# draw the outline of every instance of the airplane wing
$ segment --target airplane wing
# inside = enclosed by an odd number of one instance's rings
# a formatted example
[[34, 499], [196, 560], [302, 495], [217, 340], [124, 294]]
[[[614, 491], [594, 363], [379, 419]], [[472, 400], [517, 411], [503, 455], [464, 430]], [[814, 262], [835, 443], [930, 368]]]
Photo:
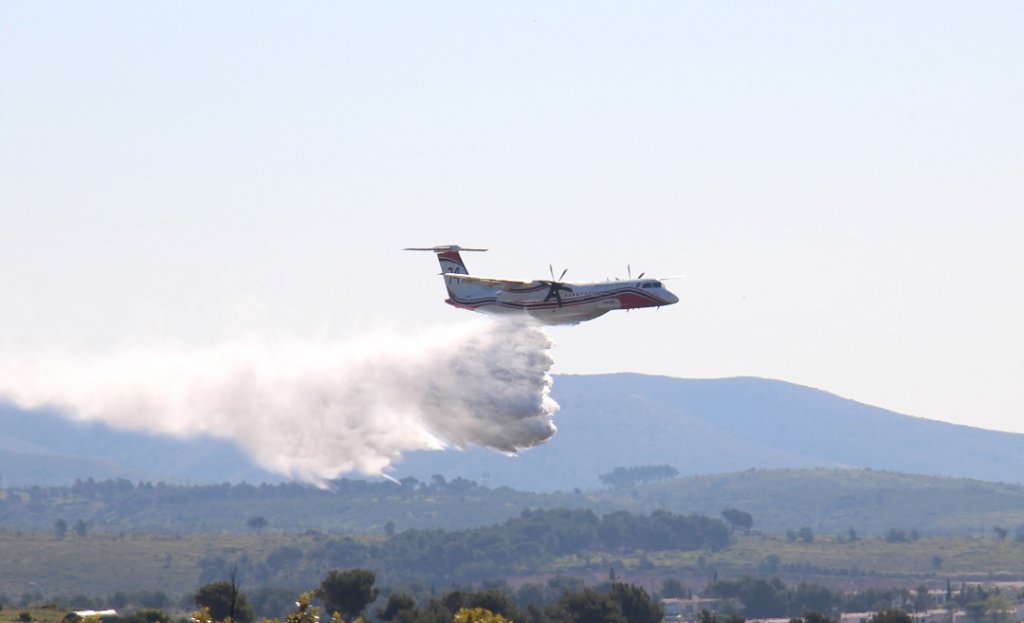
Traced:
[[452, 278], [506, 291], [510, 291], [546, 285], [546, 282], [540, 281], [526, 281], [503, 279], [488, 278], [465, 274], [449, 273], [442, 273], [445, 278]]

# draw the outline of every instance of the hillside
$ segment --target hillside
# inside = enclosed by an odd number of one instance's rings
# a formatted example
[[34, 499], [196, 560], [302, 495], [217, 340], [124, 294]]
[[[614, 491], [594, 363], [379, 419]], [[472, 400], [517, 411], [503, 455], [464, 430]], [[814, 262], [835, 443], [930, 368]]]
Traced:
[[69, 484], [76, 480], [118, 478], [186, 483], [206, 483], [252, 481], [280, 482], [281, 478], [260, 469], [232, 442], [204, 437], [179, 439], [118, 430], [100, 423], [72, 421], [51, 410], [26, 411], [0, 403], [0, 485], [11, 486], [36, 485], [46, 486]]
[[[556, 418], [559, 431], [549, 443], [512, 457], [485, 450], [410, 453], [390, 473], [397, 478], [413, 476], [425, 481], [434, 474], [471, 479], [485, 485], [540, 491], [599, 488], [599, 475], [620, 466], [661, 464], [674, 466], [683, 475], [735, 472], [751, 469], [856, 467], [1003, 482], [1019, 482], [1024, 470], [1024, 435], [989, 431], [902, 415], [804, 386], [757, 378], [698, 380], [626, 374], [557, 377], [552, 392], [562, 407]], [[133, 480], [204, 483], [280, 480], [257, 467], [229, 441], [201, 438], [179, 440], [115, 430], [102, 425], [70, 422], [51, 411], [28, 412], [0, 406], [0, 475], [5, 485], [68, 484], [79, 478], [123, 477]]]
[[754, 378], [697, 380], [629, 374], [558, 376], [552, 392], [563, 407], [555, 419], [560, 430], [549, 443], [512, 459], [476, 450], [459, 453], [414, 453], [396, 469], [397, 476], [439, 473], [532, 490], [591, 488], [601, 485], [598, 476], [620, 466], [663, 464], [674, 466], [683, 475], [721, 473], [757, 468], [856, 467], [1003, 482], [1019, 482], [1024, 471], [1024, 435], [983, 430], [898, 414], [806, 387], [778, 381]]
[[[519, 575], [573, 574], [600, 580], [611, 567], [632, 581], [656, 582], [666, 576], [688, 578], [696, 590], [705, 584], [711, 570], [724, 578], [776, 572], [788, 582], [819, 581], [844, 587], [894, 582], [909, 587], [975, 578], [1019, 580], [1024, 541], [1017, 536], [1024, 521], [1024, 487], [861, 470], [753, 470], [736, 474], [679, 478], [627, 491], [604, 491], [591, 494], [531, 494], [475, 487], [465, 481], [424, 483], [341, 481], [332, 492], [292, 484], [183, 487], [84, 482], [71, 487], [0, 490], [0, 558], [7, 564], [0, 580], [0, 596], [41, 589], [45, 594], [105, 594], [160, 589], [175, 596], [213, 579], [227, 577], [237, 562], [245, 586], [272, 585], [290, 589], [314, 586], [328, 569], [370, 565], [387, 581], [419, 581], [424, 585]], [[754, 533], [730, 532], [718, 518], [719, 509], [734, 505], [754, 515]], [[894, 542], [878, 537], [893, 526], [921, 536]], [[816, 536], [811, 542], [785, 537], [784, 530], [810, 526]], [[54, 530], [55, 517], [75, 526], [81, 518], [86, 529], [61, 535]], [[248, 528], [245, 520], [258, 512], [269, 521], [261, 532]], [[709, 541], [692, 540], [692, 529], [708, 530]], [[684, 519], [697, 509], [706, 509], [710, 519]], [[998, 524], [1011, 532], [1000, 540], [991, 528]], [[521, 512], [525, 505], [562, 510]], [[647, 508], [677, 507], [675, 515]], [[838, 537], [827, 535], [829, 525], [837, 526]], [[671, 544], [672, 526], [682, 530]]]
[[775, 534], [808, 526], [819, 534], [843, 534], [851, 527], [861, 534], [883, 535], [890, 529], [915, 530], [924, 535], [991, 535], [994, 526], [1003, 526], [1012, 532], [1024, 530], [1024, 487], [1019, 485], [858, 469], [793, 469], [787, 470], [748, 470], [743, 472], [678, 478], [649, 484], [626, 491], [607, 490], [599, 497], [608, 504], [627, 506], [635, 511], [661, 508], [675, 512], [713, 515], [728, 507], [740, 508], [754, 515], [754, 530]]
[[263, 516], [272, 532], [382, 534], [389, 522], [398, 529], [423, 528], [465, 529], [516, 517], [525, 508], [587, 508], [601, 515], [621, 510], [645, 514], [657, 510], [717, 517], [723, 509], [736, 507], [753, 515], [755, 531], [776, 535], [808, 526], [817, 534], [845, 534], [851, 526], [859, 535], [882, 535], [893, 528], [928, 536], [965, 535], [991, 537], [993, 526], [1005, 527], [1012, 536], [1024, 529], [1024, 486], [856, 469], [811, 469], [803, 470], [749, 470], [737, 473], [682, 477], [633, 488], [599, 490], [577, 493], [536, 493], [481, 487], [465, 480], [393, 483], [341, 480], [329, 491], [295, 484], [171, 486], [115, 480], [96, 482], [87, 480], [65, 488], [9, 488], [0, 492], [0, 530], [51, 531], [58, 518], [71, 524], [83, 520], [90, 531], [106, 533], [236, 533], [250, 531], [245, 522], [252, 517]]
[[[390, 568], [378, 559], [353, 559], [366, 545], [383, 544], [380, 539], [356, 539], [290, 534], [188, 535], [182, 536], [95, 534], [58, 540], [46, 533], [21, 534], [0, 530], [0, 551], [6, 564], [0, 579], [0, 595], [7, 596], [8, 612], [19, 594], [38, 591], [57, 602], [69, 605], [86, 601], [72, 594], [107, 598], [120, 591], [136, 599], [159, 590], [174, 603], [207, 581], [227, 577], [236, 562], [244, 589], [251, 598], [261, 586], [281, 587], [286, 607], [299, 592], [314, 588], [328, 569], [358, 565], [374, 568], [381, 583], [401, 581], [405, 567]], [[681, 578], [695, 592], [706, 586], [710, 571], [725, 579], [770, 573], [766, 560], [777, 557], [776, 575], [789, 584], [805, 581], [843, 588], [930, 585], [938, 589], [948, 577], [957, 587], [961, 580], [1019, 580], [1024, 543], [1006, 540], [967, 538], [925, 538], [909, 543], [887, 543], [883, 540], [862, 538], [853, 543], [821, 538], [810, 544], [754, 535], [735, 535], [730, 547], [716, 551], [649, 551], [645, 553], [590, 550], [558, 557], [521, 578], [535, 582], [543, 575], [574, 575], [595, 583], [605, 579], [612, 565], [623, 579], [657, 588], [665, 577]], [[472, 575], [475, 580], [516, 575], [514, 569], [501, 563], [495, 576], [494, 559], [486, 558], [489, 564]], [[426, 589], [447, 587], [444, 563], [419, 584]], [[464, 532], [446, 532], [450, 545], [471, 553], [472, 537]], [[942, 558], [941, 569], [936, 569], [935, 556]], [[421, 560], [436, 560], [436, 554], [424, 556]]]

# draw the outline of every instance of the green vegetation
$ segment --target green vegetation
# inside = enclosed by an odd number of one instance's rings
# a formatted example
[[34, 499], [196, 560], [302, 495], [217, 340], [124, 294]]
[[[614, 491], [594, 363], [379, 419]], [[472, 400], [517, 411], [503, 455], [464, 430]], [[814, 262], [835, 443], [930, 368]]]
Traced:
[[68, 487], [10, 489], [0, 491], [0, 529], [37, 531], [46, 525], [56, 537], [73, 540], [97, 533], [258, 533], [302, 532], [380, 534], [410, 529], [443, 528], [453, 530], [490, 525], [517, 516], [523, 508], [581, 508], [604, 514], [620, 510], [644, 515], [660, 509], [679, 514], [722, 516], [738, 529], [777, 534], [808, 528], [813, 535], [885, 535], [891, 531], [894, 537], [969, 535], [1024, 540], [1024, 486], [861, 470], [751, 470], [739, 473], [669, 479], [635, 486], [615, 487], [600, 491], [544, 494], [481, 487], [468, 479], [436, 477], [425, 483], [409, 477], [400, 483], [338, 480], [325, 490], [298, 484], [179, 486], [124, 481], [79, 481]]
[[80, 480], [67, 487], [40, 487], [0, 490], [0, 528], [34, 531], [49, 525], [57, 537], [70, 539], [94, 532], [157, 533], [236, 533], [249, 530], [264, 534], [275, 531], [340, 533], [345, 532], [383, 532], [389, 523], [398, 529], [431, 528], [461, 529], [496, 523], [517, 515], [523, 508], [592, 507], [593, 499], [578, 494], [538, 494], [501, 489], [487, 489], [460, 477], [449, 481], [439, 476], [426, 483], [410, 477], [400, 483], [341, 480], [331, 483], [331, 489], [321, 489], [296, 483], [183, 486], [121, 480]]
[[[58, 542], [50, 532], [20, 533], [0, 530], [0, 555], [5, 567], [0, 579], [0, 597], [8, 604], [17, 604], [20, 595], [33, 590], [78, 608], [104, 608], [117, 590], [125, 593], [114, 603], [161, 609], [204, 583], [226, 579], [237, 564], [242, 585], [286, 590], [289, 594], [263, 593], [258, 599], [290, 603], [301, 588], [317, 586], [327, 569], [363, 566], [373, 569], [382, 581], [446, 585], [453, 581], [478, 582], [487, 578], [536, 577], [564, 574], [591, 576], [607, 574], [610, 567], [632, 578], [650, 578], [656, 588], [665, 577], [690, 578], [674, 591], [701, 592], [713, 572], [723, 579], [752, 575], [843, 583], [940, 582], [945, 578], [986, 577], [1011, 579], [1020, 577], [1024, 543], [990, 537], [923, 538], [903, 543], [890, 543], [878, 537], [850, 539], [818, 535], [812, 544], [764, 534], [734, 535], [726, 548], [694, 543], [691, 550], [678, 543], [672, 548], [645, 545], [644, 539], [661, 531], [658, 517], [632, 516], [632, 523], [619, 515], [600, 518], [585, 511], [534, 512], [504, 524], [471, 531], [403, 531], [388, 540], [381, 536], [350, 537], [276, 534], [198, 535], [169, 536], [91, 534]], [[71, 599], [74, 595], [104, 596], [104, 603]], [[627, 545], [620, 529], [624, 524], [633, 531]], [[17, 605], [8, 605], [1, 615], [10, 616]], [[671, 521], [687, 518], [671, 515]]]
[[[892, 586], [936, 585], [965, 578], [1016, 579], [1024, 578], [1024, 538], [1018, 537], [1024, 516], [1024, 489], [1015, 486], [864, 471], [792, 470], [675, 479], [597, 492], [543, 495], [480, 487], [464, 479], [391, 482], [337, 481], [329, 491], [294, 485], [183, 487], [122, 481], [80, 481], [71, 487], [0, 490], [0, 604], [0, 623], [13, 623], [21, 613], [49, 600], [75, 609], [188, 610], [197, 587], [231, 578], [235, 571], [257, 615], [285, 616], [298, 594], [313, 588], [350, 618], [359, 612], [398, 612], [429, 603], [428, 589], [505, 581], [538, 585], [554, 576], [623, 579], [676, 596], [702, 595], [713, 584], [746, 605], [752, 594], [776, 593], [776, 604], [815, 603], [817, 587], [845, 584]], [[324, 581], [330, 569], [366, 568], [375, 578], [360, 584], [409, 587], [384, 594], [364, 610], [330, 597]], [[570, 590], [592, 609], [608, 608], [609, 589], [587, 597], [579, 586]], [[998, 613], [998, 595], [973, 598], [970, 607]], [[459, 602], [460, 607], [485, 609], [506, 616], [494, 603]], [[555, 607], [565, 589], [545, 597], [544, 610]], [[941, 536], [940, 525], [957, 525], [960, 536]], [[622, 594], [619, 612], [628, 611], [631, 597]], [[744, 588], [744, 578], [767, 578]]]
[[339, 613], [346, 619], [351, 620], [361, 615], [368, 605], [377, 598], [379, 591], [375, 586], [375, 575], [371, 570], [357, 568], [344, 571], [336, 570], [331, 570], [321, 582], [317, 595], [323, 602], [328, 613]]
[[[577, 556], [586, 551], [607, 553], [717, 551], [729, 545], [729, 531], [721, 520], [656, 511], [648, 516], [635, 516], [621, 511], [600, 517], [591, 511], [565, 509], [524, 511], [518, 517], [491, 526], [460, 531], [410, 530], [396, 533], [392, 538], [277, 534], [174, 537], [93, 534], [86, 537], [58, 540], [50, 534], [0, 533], [0, 551], [10, 566], [0, 578], [0, 594], [18, 594], [33, 587], [47, 594], [101, 594], [111, 590], [150, 590], [153, 585], [175, 593], [189, 591], [191, 587], [230, 577], [237, 570], [241, 581], [249, 585], [293, 588], [314, 585], [328, 568], [371, 567], [387, 581], [471, 582], [489, 578], [542, 573], [560, 557]], [[94, 574], [96, 568], [104, 568], [104, 574]]]
[[[374, 573], [367, 569], [329, 570], [317, 591], [307, 591], [272, 609], [262, 608], [260, 623], [272, 623], [282, 617], [286, 623], [314, 623], [329, 615], [332, 622], [376, 620], [386, 623], [488, 623], [516, 621], [523, 623], [661, 623], [665, 613], [657, 597], [638, 585], [614, 580], [589, 587], [573, 578], [552, 578], [544, 584], [527, 583], [514, 590], [504, 582], [481, 587], [453, 587], [439, 594], [419, 588], [377, 587]], [[903, 588], [838, 590], [812, 583], [787, 584], [778, 579], [748, 576], [733, 580], [712, 580], [702, 594], [714, 598], [713, 611], [702, 610], [696, 618], [699, 623], [745, 623], [747, 618], [790, 618], [790, 623], [836, 623], [839, 612], [875, 612], [869, 623], [912, 623], [908, 612], [929, 610], [943, 603], [923, 585], [915, 590]], [[213, 582], [199, 588], [194, 598], [197, 609], [189, 617], [197, 623], [255, 620], [249, 598], [232, 582]], [[972, 620], [1007, 623], [1015, 612], [1015, 600], [997, 588], [963, 584], [956, 590], [948, 587], [944, 606], [965, 611]], [[164, 611], [140, 609], [122, 613], [122, 623], [167, 623], [170, 617]], [[33, 620], [54, 621], [53, 608], [40, 611], [49, 618], [38, 620], [30, 610], [18, 614], [23, 623]]]
[[674, 478], [679, 475], [679, 471], [674, 467], [667, 465], [647, 465], [631, 467], [617, 467], [610, 473], [600, 475], [599, 479], [605, 485], [617, 488], [632, 487], [646, 483]]
[[751, 514], [735, 508], [730, 508], [722, 511], [721, 515], [734, 528], [742, 528], [745, 532], [749, 533], [753, 525], [753, 518]]
[[[67, 611], [50, 604], [41, 606], [33, 607], [17, 608], [7, 605], [0, 609], [0, 623], [22, 623], [24, 618], [27, 617], [29, 621], [33, 621], [37, 623], [57, 623], [61, 622]], [[4, 606], [1, 602], [0, 606]]]
[[231, 582], [225, 581], [217, 581], [209, 583], [201, 587], [194, 596], [194, 601], [197, 608], [206, 610], [213, 619], [219, 621], [230, 620], [236, 623], [251, 623], [255, 616], [253, 609], [249, 604], [246, 595], [239, 591], [233, 577]]
[[914, 529], [923, 537], [953, 535], [993, 536], [993, 526], [1002, 526], [1013, 536], [1024, 530], [1024, 486], [953, 478], [921, 476], [860, 469], [854, 470], [808, 469], [804, 470], [749, 470], [735, 473], [679, 478], [648, 484], [627, 492], [611, 489], [596, 499], [603, 505], [624, 508], [633, 512], [648, 512], [656, 508], [682, 513], [696, 513], [715, 516], [726, 508], [739, 508], [751, 514], [758, 530], [772, 535], [807, 527], [819, 535], [845, 533], [852, 527], [860, 535], [883, 535], [892, 528], [910, 533]]

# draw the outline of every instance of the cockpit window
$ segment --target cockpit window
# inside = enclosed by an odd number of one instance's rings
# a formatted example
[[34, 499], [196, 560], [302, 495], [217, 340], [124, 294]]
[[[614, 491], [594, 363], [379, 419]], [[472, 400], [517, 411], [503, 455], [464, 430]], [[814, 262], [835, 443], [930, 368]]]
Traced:
[[653, 282], [646, 282], [641, 284], [642, 289], [643, 288], [661, 288], [662, 286], [661, 282], [655, 281], [651, 281]]

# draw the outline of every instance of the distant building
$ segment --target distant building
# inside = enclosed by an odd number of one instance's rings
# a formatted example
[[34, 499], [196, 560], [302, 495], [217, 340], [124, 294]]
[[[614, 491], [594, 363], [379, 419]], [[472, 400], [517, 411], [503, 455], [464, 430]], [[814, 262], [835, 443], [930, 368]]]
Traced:
[[106, 610], [80, 610], [67, 613], [63, 618], [64, 623], [78, 623], [86, 618], [98, 618], [103, 623], [116, 623], [119, 619], [119, 615], [117, 611], [112, 609]]
[[660, 600], [664, 611], [666, 619], [682, 621], [692, 621], [696, 619], [698, 613], [702, 610], [708, 610], [714, 612], [721, 606], [722, 600], [714, 598], [692, 598], [688, 599], [672, 598]]
[[930, 589], [928, 592], [928, 597], [931, 603], [937, 606], [942, 606], [946, 604], [948, 595], [946, 589]]
[[840, 616], [840, 623], [867, 623], [870, 618], [876, 613], [872, 611], [870, 612], [858, 612], [842, 613]]
[[[907, 613], [915, 623], [956, 623], [967, 621], [965, 614], [962, 610], [958, 611], [949, 610], [941, 608], [936, 608], [924, 611], [908, 611]], [[876, 612], [860, 612], [842, 613], [840, 616], [840, 623], [866, 623]]]
[[939, 608], [936, 608], [925, 611], [921, 611], [914, 613], [910, 613], [916, 623], [955, 623], [959, 620], [963, 621], [963, 611], [958, 612], [951, 609]]

